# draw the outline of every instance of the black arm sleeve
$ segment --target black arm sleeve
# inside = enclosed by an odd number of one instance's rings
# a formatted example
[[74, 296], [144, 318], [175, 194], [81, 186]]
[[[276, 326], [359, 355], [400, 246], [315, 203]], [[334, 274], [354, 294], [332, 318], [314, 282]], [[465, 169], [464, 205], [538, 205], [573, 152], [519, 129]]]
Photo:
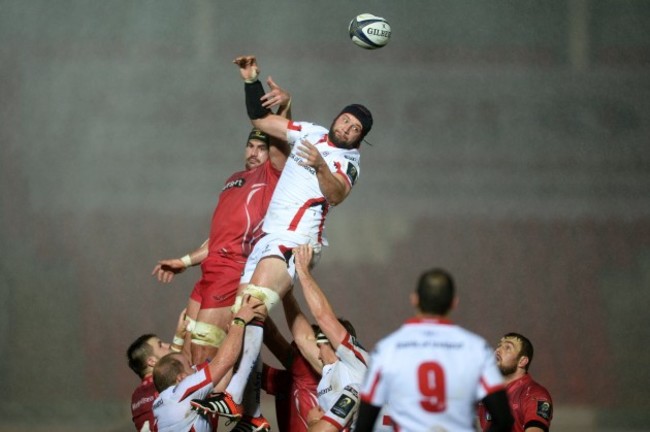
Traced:
[[359, 409], [358, 419], [356, 423], [355, 432], [369, 432], [373, 431], [374, 425], [377, 418], [382, 407], [378, 407], [369, 404], [365, 402], [361, 402]]
[[484, 405], [490, 414], [491, 418], [491, 425], [488, 431], [491, 432], [510, 432], [514, 421], [510, 409], [509, 404], [505, 390], [500, 390], [485, 397], [482, 401]]
[[261, 97], [265, 95], [263, 86], [261, 82], [258, 80], [252, 83], [245, 83], [245, 98], [247, 111], [248, 115], [251, 120], [262, 118], [271, 112], [270, 110], [262, 106]]

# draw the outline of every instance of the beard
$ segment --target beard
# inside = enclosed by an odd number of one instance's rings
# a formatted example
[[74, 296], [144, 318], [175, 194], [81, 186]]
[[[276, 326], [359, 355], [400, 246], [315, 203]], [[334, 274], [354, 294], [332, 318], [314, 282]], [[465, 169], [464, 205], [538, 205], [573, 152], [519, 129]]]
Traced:
[[337, 147], [340, 148], [347, 149], [351, 149], [356, 147], [356, 143], [351, 143], [345, 140], [337, 138], [336, 134], [335, 133], [331, 128], [328, 134], [328, 140]]
[[258, 159], [254, 158], [250, 158], [246, 160], [245, 166], [246, 170], [249, 170], [260, 164]]
[[516, 364], [508, 365], [506, 365], [501, 363], [497, 365], [499, 366], [498, 367], [501, 372], [503, 376], [508, 376], [513, 374], [516, 372], [517, 368]]

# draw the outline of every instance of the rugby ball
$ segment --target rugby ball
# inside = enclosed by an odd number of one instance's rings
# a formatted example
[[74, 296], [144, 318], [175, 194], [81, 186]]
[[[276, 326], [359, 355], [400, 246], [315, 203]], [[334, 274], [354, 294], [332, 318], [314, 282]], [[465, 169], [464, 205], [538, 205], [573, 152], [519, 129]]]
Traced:
[[365, 49], [377, 49], [386, 45], [390, 39], [391, 33], [391, 28], [388, 22], [383, 18], [367, 13], [363, 13], [355, 17], [349, 24], [349, 35], [353, 43]]

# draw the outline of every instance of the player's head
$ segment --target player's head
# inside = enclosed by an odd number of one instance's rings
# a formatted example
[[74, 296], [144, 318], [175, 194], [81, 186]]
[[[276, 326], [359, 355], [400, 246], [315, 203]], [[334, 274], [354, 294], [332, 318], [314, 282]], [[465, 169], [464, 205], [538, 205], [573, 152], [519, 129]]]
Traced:
[[[331, 364], [339, 360], [336, 355], [336, 351], [328, 338], [318, 325], [312, 324], [312, 328], [315, 337], [316, 343], [319, 348], [319, 358], [323, 364]], [[351, 335], [353, 344], [357, 345], [356, 336], [356, 330], [349, 320], [338, 318], [339, 323], [345, 328], [346, 332]]]
[[319, 349], [319, 353], [318, 357], [322, 364], [325, 365], [332, 364], [339, 360], [335, 351], [326, 335], [322, 331], [318, 326], [311, 326], [315, 330], [314, 332], [316, 343]]
[[365, 106], [358, 104], [352, 104], [345, 107], [337, 116], [332, 123], [328, 135], [329, 141], [338, 147], [343, 148], [358, 148], [364, 138], [371, 130], [373, 123], [373, 118], [371, 113]]
[[503, 375], [507, 376], [515, 373], [518, 369], [522, 369], [524, 373], [527, 373], [533, 358], [534, 351], [533, 346], [529, 339], [518, 333], [511, 332], [504, 335], [500, 340], [495, 352], [497, 364]]
[[171, 386], [173, 386], [180, 382], [185, 377], [194, 373], [189, 361], [182, 353], [176, 353], [172, 352], [159, 360], [156, 364], [153, 370], [153, 379], [156, 389], [159, 393]]
[[417, 307], [421, 313], [429, 315], [443, 316], [447, 315], [454, 306], [455, 298], [455, 285], [452, 277], [449, 273], [441, 269], [435, 268], [425, 272], [420, 276], [415, 294], [412, 298], [415, 307]]
[[249, 134], [246, 145], [245, 154], [245, 168], [248, 170], [253, 169], [265, 163], [269, 157], [269, 152], [270, 136], [258, 129], [253, 128]]
[[142, 378], [150, 373], [159, 359], [171, 352], [170, 344], [163, 342], [154, 334], [144, 334], [136, 339], [127, 350], [127, 357], [129, 366], [136, 374]]

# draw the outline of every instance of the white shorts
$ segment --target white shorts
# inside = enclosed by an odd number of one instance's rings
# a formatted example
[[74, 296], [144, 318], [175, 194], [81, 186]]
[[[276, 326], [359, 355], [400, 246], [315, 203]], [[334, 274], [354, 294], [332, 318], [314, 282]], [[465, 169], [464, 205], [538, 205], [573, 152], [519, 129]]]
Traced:
[[295, 260], [292, 252], [294, 248], [303, 244], [311, 243], [313, 250], [312, 267], [316, 264], [320, 258], [322, 245], [317, 243], [305, 236], [292, 232], [282, 232], [280, 233], [268, 233], [258, 240], [248, 258], [241, 278], [240, 283], [245, 284], [249, 284], [257, 265], [261, 260], [267, 257], [278, 257], [284, 260], [287, 265], [287, 270], [291, 278], [295, 283]]

